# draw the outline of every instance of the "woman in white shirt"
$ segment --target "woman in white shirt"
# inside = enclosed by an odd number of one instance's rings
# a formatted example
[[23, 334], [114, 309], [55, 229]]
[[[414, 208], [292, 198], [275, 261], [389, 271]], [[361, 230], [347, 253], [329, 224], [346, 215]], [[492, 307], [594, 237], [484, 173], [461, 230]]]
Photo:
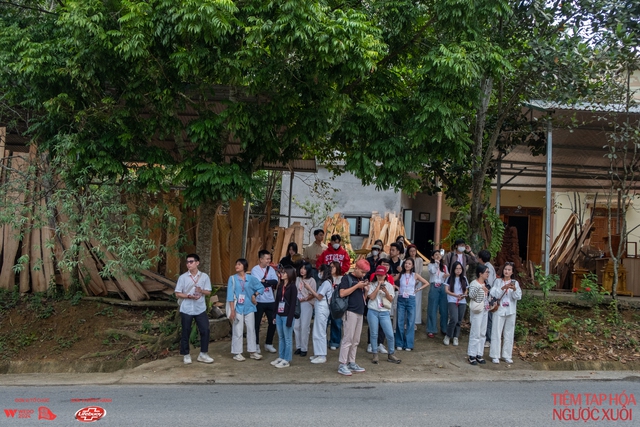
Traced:
[[[388, 268], [383, 266], [377, 266], [375, 273], [375, 281], [370, 284], [368, 289], [367, 318], [369, 326], [371, 342], [376, 343], [378, 339], [378, 327], [380, 326], [384, 332], [387, 339], [389, 348], [387, 360], [392, 363], [398, 364], [402, 361], [394, 355], [394, 339], [393, 328], [390, 316], [390, 310], [394, 295], [394, 288], [387, 280]], [[378, 346], [373, 345], [372, 348], [372, 363], [378, 364]]]
[[483, 357], [488, 315], [488, 298], [489, 288], [486, 286], [490, 271], [486, 265], [480, 264], [476, 268], [476, 273], [477, 279], [472, 281], [469, 287], [470, 309], [470, 334], [468, 348], [468, 362], [472, 365], [485, 364], [486, 362]]
[[313, 327], [313, 340], [314, 356], [311, 356], [311, 363], [318, 364], [326, 362], [327, 350], [327, 328], [330, 311], [329, 306], [329, 302], [333, 292], [333, 286], [331, 274], [331, 267], [328, 265], [322, 265], [318, 271], [321, 284], [317, 292], [308, 284], [304, 284], [309, 292], [317, 301], [315, 304], [315, 317]]
[[503, 277], [496, 279], [491, 289], [490, 294], [492, 298], [496, 299], [499, 306], [498, 310], [493, 314], [493, 320], [491, 336], [490, 355], [493, 363], [499, 364], [500, 352], [502, 346], [502, 359], [509, 364], [513, 363], [512, 356], [515, 326], [517, 301], [522, 298], [522, 292], [518, 282], [512, 279], [514, 268], [514, 264], [508, 261], [503, 268]]
[[460, 325], [466, 311], [466, 297], [468, 293], [468, 283], [466, 277], [464, 276], [462, 264], [456, 261], [452, 266], [452, 273], [445, 285], [445, 291], [447, 295], [449, 320], [447, 326], [447, 333], [443, 341], [444, 345], [449, 345], [451, 338], [455, 347], [459, 344]]
[[316, 284], [315, 280], [312, 276], [312, 266], [305, 261], [300, 267], [296, 283], [297, 291], [297, 295], [300, 302], [300, 318], [294, 320], [294, 335], [297, 348], [294, 353], [303, 357], [307, 355], [310, 333], [311, 321], [313, 314], [313, 309], [315, 298], [310, 292], [309, 288], [316, 290]]
[[[417, 247], [412, 244], [407, 247], [406, 255], [410, 258], [414, 260], [414, 264], [415, 270], [416, 275], [421, 276], [423, 271], [424, 262], [422, 258], [418, 255]], [[415, 325], [422, 324], [422, 291], [416, 291], [415, 318]]]
[[[395, 343], [397, 350], [413, 351], [415, 330], [414, 328], [415, 322], [416, 292], [421, 291], [430, 284], [422, 277], [415, 273], [415, 261], [411, 258], [406, 258], [402, 266], [403, 271], [399, 278], [399, 283], [395, 284], [399, 287], [399, 292], [397, 300], [397, 322]], [[418, 282], [423, 285], [418, 288]], [[374, 342], [372, 337], [372, 343]]]
[[440, 316], [440, 330], [442, 334], [446, 334], [447, 327], [448, 313], [447, 296], [444, 284], [449, 275], [446, 265], [442, 261], [442, 255], [440, 250], [433, 250], [431, 257], [431, 261], [428, 265], [430, 288], [429, 288], [427, 312], [427, 336], [433, 339], [438, 332], [438, 312]]

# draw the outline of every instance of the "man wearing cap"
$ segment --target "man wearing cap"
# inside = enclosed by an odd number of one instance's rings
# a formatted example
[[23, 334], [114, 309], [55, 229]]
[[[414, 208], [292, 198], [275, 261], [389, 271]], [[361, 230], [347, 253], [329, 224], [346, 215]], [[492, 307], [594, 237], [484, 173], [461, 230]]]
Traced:
[[353, 372], [360, 373], [366, 370], [355, 363], [357, 349], [360, 339], [363, 323], [363, 317], [365, 305], [365, 296], [367, 292], [369, 281], [365, 278], [366, 274], [369, 270], [369, 264], [367, 260], [362, 260], [357, 261], [353, 272], [344, 275], [338, 288], [340, 293], [340, 297], [344, 298], [349, 297], [348, 308], [342, 318], [342, 326], [343, 334], [340, 346], [339, 362], [340, 362], [338, 373], [347, 376], [351, 376]]

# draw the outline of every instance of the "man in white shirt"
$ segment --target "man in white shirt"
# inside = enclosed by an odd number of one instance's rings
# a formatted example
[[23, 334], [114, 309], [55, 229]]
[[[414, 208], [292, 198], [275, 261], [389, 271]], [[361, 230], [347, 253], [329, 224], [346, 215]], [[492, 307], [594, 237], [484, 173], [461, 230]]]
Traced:
[[274, 295], [278, 282], [278, 277], [274, 268], [269, 265], [271, 261], [271, 253], [265, 249], [258, 252], [259, 260], [259, 264], [253, 267], [251, 271], [251, 275], [259, 280], [264, 287], [264, 292], [256, 297], [256, 304], [257, 312], [255, 316], [255, 333], [258, 352], [260, 354], [259, 334], [261, 321], [265, 313], [267, 317], [267, 333], [265, 345], [265, 349], [272, 353], [276, 352], [273, 342], [276, 326], [274, 322], [275, 316], [275, 299]]
[[210, 279], [208, 275], [198, 270], [199, 262], [199, 256], [196, 254], [189, 254], [186, 259], [186, 263], [188, 271], [180, 276], [177, 282], [175, 290], [175, 295], [181, 301], [180, 306], [180, 310], [182, 329], [181, 333], [180, 354], [183, 355], [183, 360], [185, 364], [191, 364], [192, 362], [189, 352], [189, 338], [193, 320], [195, 320], [200, 336], [200, 351], [197, 361], [205, 363], [213, 363], [215, 360], [208, 355], [208, 349], [210, 333], [208, 316], [206, 310], [206, 304], [205, 297], [210, 295], [212, 288]]

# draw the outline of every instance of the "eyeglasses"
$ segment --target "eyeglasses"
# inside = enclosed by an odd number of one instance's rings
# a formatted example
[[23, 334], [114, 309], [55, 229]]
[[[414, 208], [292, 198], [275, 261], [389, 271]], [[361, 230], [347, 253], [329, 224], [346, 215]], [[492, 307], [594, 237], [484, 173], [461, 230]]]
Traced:
[[186, 264], [191, 264], [197, 262], [196, 260], [188, 260], [187, 259]]

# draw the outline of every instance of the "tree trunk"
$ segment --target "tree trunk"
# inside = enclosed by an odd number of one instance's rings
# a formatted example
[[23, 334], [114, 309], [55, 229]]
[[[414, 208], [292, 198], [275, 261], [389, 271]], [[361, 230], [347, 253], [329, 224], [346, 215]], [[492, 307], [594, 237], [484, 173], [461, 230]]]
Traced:
[[198, 218], [196, 238], [196, 251], [200, 259], [199, 270], [211, 275], [211, 257], [213, 233], [213, 226], [215, 219], [215, 215], [217, 210], [220, 205], [220, 201], [207, 200], [200, 205]]

